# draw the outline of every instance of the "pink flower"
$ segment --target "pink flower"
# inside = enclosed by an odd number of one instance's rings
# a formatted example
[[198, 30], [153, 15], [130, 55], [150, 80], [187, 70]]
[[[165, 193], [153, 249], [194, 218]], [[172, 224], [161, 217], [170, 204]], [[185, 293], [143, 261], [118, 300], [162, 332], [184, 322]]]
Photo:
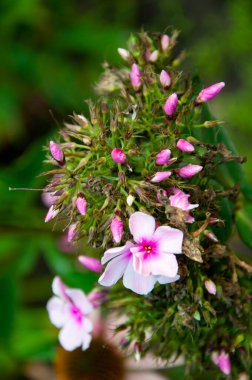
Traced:
[[212, 359], [215, 365], [217, 365], [223, 374], [228, 375], [231, 373], [231, 363], [229, 355], [225, 350], [223, 350], [219, 353], [215, 351], [212, 354]]
[[114, 242], [117, 243], [119, 243], [121, 240], [123, 232], [123, 227], [124, 227], [123, 223], [120, 218], [116, 216], [112, 220], [110, 227]]
[[165, 171], [163, 172], [156, 172], [154, 176], [152, 177], [151, 182], [155, 182], [156, 183], [160, 182], [169, 177], [172, 173], [169, 171]]
[[199, 94], [196, 100], [196, 103], [200, 103], [209, 101], [210, 100], [216, 96], [222, 89], [225, 85], [225, 83], [224, 82], [220, 82], [203, 89]]
[[194, 222], [194, 218], [189, 214], [190, 210], [191, 210], [198, 207], [200, 205], [196, 204], [190, 204], [188, 200], [188, 199], [190, 196], [190, 195], [185, 193], [179, 189], [175, 188], [173, 191], [174, 195], [169, 196], [170, 204], [172, 207], [176, 207], [182, 209], [182, 210], [187, 212], [187, 216], [186, 216], [185, 220], [187, 223], [191, 223]]
[[168, 35], [164, 34], [163, 36], [162, 34], [161, 41], [161, 47], [164, 52], [166, 52], [168, 48], [170, 43], [170, 39]]
[[200, 172], [203, 168], [202, 166], [193, 164], [189, 164], [176, 170], [177, 173], [180, 177], [185, 178], [189, 178], [195, 175]]
[[83, 194], [81, 193], [77, 196], [76, 203], [75, 203], [78, 210], [81, 215], [85, 215], [86, 214], [87, 204], [86, 199], [85, 199]]
[[140, 88], [142, 83], [141, 78], [141, 72], [138, 65], [134, 63], [132, 66], [130, 76], [132, 87], [136, 90], [138, 90]]
[[173, 282], [179, 278], [178, 273], [178, 264], [174, 254], [178, 254], [182, 252], [183, 231], [166, 226], [158, 227], [155, 231], [155, 219], [151, 216], [141, 212], [136, 212], [130, 216], [129, 223], [129, 227], [135, 243], [128, 241], [125, 246], [108, 249], [102, 258], [102, 264], [109, 262], [104, 272], [100, 278], [99, 283], [104, 286], [113, 286], [122, 276], [124, 286], [139, 294], [148, 294], [153, 288], [157, 281], [161, 284]]
[[126, 155], [123, 151], [118, 148], [114, 148], [111, 153], [111, 156], [113, 160], [117, 163], [124, 163], [126, 160]]
[[120, 56], [126, 61], [130, 58], [130, 54], [128, 50], [122, 48], [118, 48], [117, 50]]
[[173, 93], [173, 94], [169, 96], [164, 105], [164, 107], [163, 107], [166, 114], [166, 115], [171, 116], [173, 115], [176, 110], [178, 103], [178, 98], [176, 93]]
[[171, 155], [171, 151], [168, 149], [164, 149], [162, 150], [157, 154], [156, 159], [156, 164], [159, 165], [167, 164], [169, 162]]
[[50, 151], [52, 155], [52, 156], [57, 162], [62, 163], [64, 162], [64, 155], [59, 145], [52, 141], [50, 141], [49, 145]]
[[74, 223], [70, 225], [68, 229], [67, 238], [68, 243], [72, 242], [75, 237], [77, 234], [76, 227], [76, 223]]
[[160, 74], [160, 82], [162, 86], [162, 87], [166, 88], [170, 86], [171, 82], [171, 78], [169, 74], [164, 70], [162, 70]]
[[60, 211], [59, 209], [55, 209], [53, 204], [49, 209], [47, 213], [45, 218], [45, 222], [49, 222], [51, 220], [56, 217], [56, 216], [59, 212]]
[[60, 343], [65, 350], [72, 351], [78, 347], [82, 347], [82, 350], [86, 350], [89, 346], [92, 338], [90, 334], [93, 328], [92, 324], [87, 316], [93, 309], [92, 305], [88, 300], [82, 290], [69, 288], [63, 283], [59, 277], [55, 277], [52, 284], [52, 290], [55, 295], [47, 302], [47, 309], [49, 314], [49, 318], [52, 324], [61, 329], [59, 336]]
[[99, 273], [102, 271], [102, 266], [99, 260], [96, 259], [91, 257], [82, 255], [78, 257], [78, 261], [84, 266], [91, 270], [92, 271]]
[[43, 202], [45, 206], [49, 207], [56, 203], [56, 202], [58, 198], [59, 197], [55, 194], [58, 192], [54, 191], [56, 192], [43, 191], [42, 196], [41, 194], [42, 202]]
[[193, 149], [195, 149], [193, 145], [186, 140], [182, 139], [179, 139], [176, 146], [177, 146], [178, 149], [185, 152], [191, 152], [195, 150]]
[[217, 294], [216, 293], [216, 286], [214, 282], [210, 280], [205, 280], [204, 284], [206, 289], [208, 292], [209, 293], [213, 295]]

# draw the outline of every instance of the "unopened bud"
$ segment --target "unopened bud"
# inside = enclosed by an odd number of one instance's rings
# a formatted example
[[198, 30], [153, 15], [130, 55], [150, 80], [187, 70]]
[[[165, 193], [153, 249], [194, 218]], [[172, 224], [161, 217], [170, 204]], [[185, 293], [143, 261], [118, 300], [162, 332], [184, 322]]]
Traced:
[[57, 209], [59, 208], [55, 209], [54, 206], [53, 204], [49, 209], [47, 213], [45, 218], [45, 222], [49, 222], [51, 220], [56, 217], [56, 216], [59, 212], [61, 210]]
[[170, 42], [170, 37], [168, 35], [164, 34], [163, 36], [162, 34], [161, 41], [161, 47], [164, 52], [166, 52], [168, 49]]
[[152, 52], [147, 51], [149, 52], [146, 52], [146, 57], [147, 61], [151, 63], [155, 63], [157, 61], [159, 52], [157, 51], [159, 50], [156, 50]]
[[141, 78], [141, 72], [138, 65], [137, 64], [133, 64], [131, 69], [130, 76], [132, 87], [136, 90], [138, 90], [140, 88], [142, 83]]
[[204, 284], [206, 289], [208, 292], [209, 293], [213, 295], [216, 295], [216, 287], [215, 283], [211, 280], [205, 280]]
[[85, 215], [86, 214], [87, 204], [86, 200], [83, 193], [80, 192], [78, 195], [77, 199], [76, 200], [76, 206], [78, 210], [81, 215]]
[[214, 242], [218, 242], [219, 241], [215, 234], [211, 231], [207, 230], [205, 230], [204, 233], [205, 236], [210, 240]]
[[185, 166], [176, 170], [176, 172], [180, 177], [185, 178], [189, 178], [195, 175], [200, 172], [203, 168], [202, 166], [193, 164], [189, 164]]
[[77, 235], [76, 228], [76, 223], [72, 224], [71, 224], [68, 229], [67, 238], [67, 240], [69, 243], [73, 241], [73, 240], [76, 236]]
[[64, 163], [64, 154], [61, 149], [59, 145], [56, 143], [52, 141], [50, 141], [49, 145], [52, 156], [60, 165], [63, 165]]
[[141, 344], [139, 342], [135, 342], [134, 345], [134, 353], [135, 359], [138, 363], [141, 359]]
[[103, 303], [107, 301], [108, 298], [107, 293], [106, 291], [102, 290], [101, 291], [97, 290], [92, 290], [87, 296], [88, 301], [92, 304], [94, 308], [96, 308], [100, 307]]
[[102, 271], [102, 266], [99, 260], [96, 259], [88, 256], [83, 256], [83, 255], [78, 257], [78, 261], [84, 266], [94, 272], [99, 273]]
[[122, 48], [118, 48], [117, 50], [120, 56], [126, 61], [128, 61], [130, 57], [130, 54], [128, 50]]
[[120, 218], [116, 216], [112, 220], [110, 227], [114, 242], [117, 243], [119, 243], [121, 241], [123, 232], [123, 227], [124, 227], [123, 223]]
[[134, 202], [135, 198], [133, 195], [129, 194], [126, 201], [128, 205], [128, 206], [132, 206], [133, 202]]
[[126, 160], [126, 155], [123, 151], [118, 148], [114, 148], [111, 153], [111, 156], [113, 160], [117, 163], [124, 163]]
[[173, 93], [173, 94], [169, 96], [164, 105], [164, 107], [163, 107], [166, 114], [166, 115], [171, 116], [173, 115], [176, 110], [178, 103], [178, 98], [176, 93]]
[[179, 139], [176, 146], [177, 146], [178, 149], [185, 152], [189, 152], [187, 153], [194, 151], [194, 149], [195, 149], [193, 145], [186, 140], [182, 139]]
[[171, 78], [169, 74], [164, 70], [162, 70], [160, 74], [160, 82], [162, 86], [162, 87], [166, 88], [170, 86], [171, 84]]
[[196, 99], [196, 103], [201, 103], [206, 102], [214, 98], [222, 89], [225, 85], [225, 83], [224, 82], [220, 82], [205, 88], [201, 91]]
[[159, 172], [155, 173], [155, 175], [151, 178], [151, 182], [157, 183], [162, 181], [169, 177], [172, 173], [169, 171], [165, 171], [163, 172]]
[[167, 164], [169, 162], [171, 154], [171, 151], [168, 149], [164, 149], [162, 150], [157, 154], [156, 159], [156, 164], [159, 165]]

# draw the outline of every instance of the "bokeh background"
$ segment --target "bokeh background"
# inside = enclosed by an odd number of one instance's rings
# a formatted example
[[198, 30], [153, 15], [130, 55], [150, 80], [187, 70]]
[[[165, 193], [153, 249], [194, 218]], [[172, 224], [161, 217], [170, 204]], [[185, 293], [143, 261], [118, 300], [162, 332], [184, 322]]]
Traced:
[[57, 331], [49, 324], [44, 305], [51, 294], [50, 284], [54, 274], [58, 273], [73, 286], [82, 278], [84, 291], [88, 291], [92, 285], [92, 276], [78, 268], [70, 253], [63, 253], [60, 232], [52, 232], [52, 225], [44, 225], [46, 209], [41, 200], [41, 191], [9, 191], [9, 187], [42, 188], [46, 182], [46, 178], [37, 176], [46, 168], [42, 165], [45, 154], [43, 148], [57, 133], [60, 126], [73, 111], [86, 114], [87, 110], [84, 100], [94, 96], [93, 87], [102, 71], [102, 62], [107, 61], [113, 64], [122, 62], [117, 53], [117, 47], [124, 47], [131, 31], [137, 31], [142, 27], [148, 31], [165, 31], [169, 34], [170, 26], [181, 31], [179, 47], [188, 53], [184, 68], [200, 75], [204, 86], [221, 81], [226, 81], [225, 91], [210, 104], [211, 111], [220, 119], [224, 120], [239, 153], [248, 157], [248, 162], [243, 166], [252, 185], [252, 119], [251, 115], [252, 91], [252, 0], [194, 0], [129, 0], [125, 1], [109, 0], [1, 0], [0, 9], [0, 186], [1, 193], [0, 212], [0, 370], [3, 379], [25, 379], [26, 366], [32, 361], [52, 361]]

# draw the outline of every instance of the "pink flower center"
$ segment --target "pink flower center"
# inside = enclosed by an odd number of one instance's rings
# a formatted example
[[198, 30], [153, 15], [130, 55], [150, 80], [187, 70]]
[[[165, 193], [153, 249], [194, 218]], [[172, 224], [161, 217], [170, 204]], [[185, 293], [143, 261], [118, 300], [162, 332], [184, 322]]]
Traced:
[[147, 254], [150, 254], [152, 251], [152, 246], [150, 245], [144, 245], [144, 248]]
[[143, 258], [147, 258], [149, 255], [157, 253], [157, 242], [153, 241], [149, 241], [143, 240], [140, 243], [139, 241], [139, 246], [140, 250], [144, 256]]
[[83, 320], [83, 315], [78, 307], [74, 305], [71, 305], [70, 309], [70, 313], [73, 318], [77, 324], [81, 324]]

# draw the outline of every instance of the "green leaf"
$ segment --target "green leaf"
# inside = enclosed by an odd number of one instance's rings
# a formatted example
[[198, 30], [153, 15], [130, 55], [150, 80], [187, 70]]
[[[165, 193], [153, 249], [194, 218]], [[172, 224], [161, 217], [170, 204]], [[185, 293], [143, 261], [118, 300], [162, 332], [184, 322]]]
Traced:
[[236, 218], [236, 223], [237, 229], [241, 238], [245, 244], [252, 248], [252, 205], [250, 202], [249, 204], [245, 204], [237, 213]]
[[15, 280], [11, 272], [5, 272], [0, 278], [0, 311], [1, 309], [0, 316], [0, 344], [3, 344], [5, 348], [8, 344], [13, 330], [16, 314], [17, 302], [17, 289]]

